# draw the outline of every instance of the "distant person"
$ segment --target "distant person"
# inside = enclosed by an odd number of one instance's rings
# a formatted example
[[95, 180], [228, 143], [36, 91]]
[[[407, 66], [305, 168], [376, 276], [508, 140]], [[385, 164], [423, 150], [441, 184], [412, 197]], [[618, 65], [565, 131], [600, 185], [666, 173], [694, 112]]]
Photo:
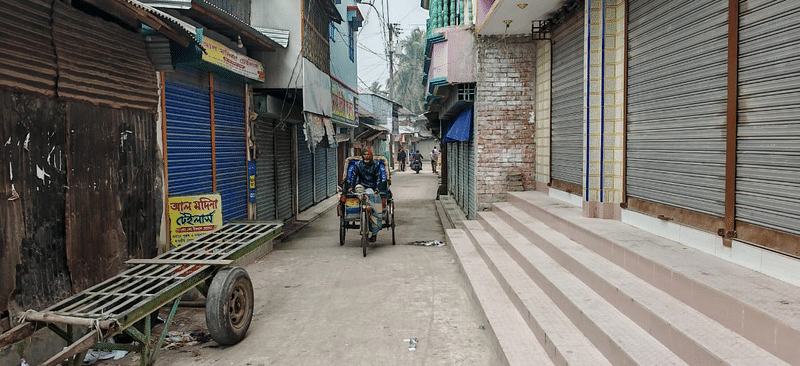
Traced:
[[400, 169], [401, 171], [405, 171], [406, 161], [407, 154], [405, 150], [406, 149], [401, 149], [398, 154], [398, 159], [400, 163]]
[[433, 173], [437, 173], [437, 169], [439, 154], [439, 152], [436, 147], [434, 147], [430, 155], [430, 159]]

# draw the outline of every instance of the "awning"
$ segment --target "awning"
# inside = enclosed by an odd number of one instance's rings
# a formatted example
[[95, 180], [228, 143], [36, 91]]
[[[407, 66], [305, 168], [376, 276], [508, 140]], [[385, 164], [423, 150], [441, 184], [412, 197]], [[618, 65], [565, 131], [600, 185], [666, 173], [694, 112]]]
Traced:
[[359, 127], [365, 128], [365, 130], [358, 134], [355, 138], [356, 141], [364, 141], [368, 142], [380, 137], [382, 137], [388, 134], [389, 130], [381, 126], [368, 124], [364, 123], [359, 123]]
[[472, 108], [468, 108], [459, 114], [445, 136], [443, 142], [468, 141], [470, 140], [473, 110]]
[[196, 29], [192, 26], [168, 14], [156, 9], [137, 0], [87, 0], [88, 3], [107, 13], [120, 19], [131, 25], [139, 25], [134, 23], [138, 21], [150, 27], [181, 45], [185, 47], [191, 44], [201, 46], [200, 40], [197, 38]]

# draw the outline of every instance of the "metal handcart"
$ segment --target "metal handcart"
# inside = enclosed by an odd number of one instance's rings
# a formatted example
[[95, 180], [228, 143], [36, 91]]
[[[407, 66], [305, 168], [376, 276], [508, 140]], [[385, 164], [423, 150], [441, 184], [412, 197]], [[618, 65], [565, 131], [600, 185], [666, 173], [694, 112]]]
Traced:
[[[370, 213], [368, 209], [368, 196], [363, 192], [357, 192], [349, 193], [348, 179], [353, 173], [355, 162], [361, 160], [361, 156], [354, 156], [346, 159], [344, 166], [344, 174], [342, 178], [342, 190], [340, 202], [337, 208], [337, 213], [340, 218], [340, 230], [339, 241], [340, 245], [344, 245], [347, 229], [358, 229], [361, 237], [362, 256], [366, 257], [370, 231], [368, 222]], [[392, 194], [388, 188], [390, 184], [388, 164], [384, 157], [373, 157], [374, 161], [380, 166], [381, 174], [386, 174], [386, 187], [379, 187], [383, 211], [381, 229], [392, 229], [392, 245], [396, 245], [395, 233], [394, 204]]]
[[[140, 366], [152, 366], [168, 332], [169, 326], [179, 306], [181, 295], [195, 287], [206, 297], [205, 308], [206, 321], [211, 337], [221, 345], [232, 345], [244, 338], [252, 319], [254, 302], [253, 287], [247, 272], [242, 267], [230, 266], [233, 262], [273, 239], [282, 232], [283, 224], [259, 222], [242, 222], [227, 224], [186, 244], [151, 259], [135, 259], [125, 262], [132, 267], [111, 278], [42, 311], [26, 311], [20, 324], [0, 336], [0, 347], [12, 344], [33, 334], [36, 330], [46, 327], [68, 342], [68, 346], [40, 365], [51, 366], [62, 364], [81, 365], [86, 354], [90, 349], [123, 350], [140, 354]], [[160, 336], [154, 344], [151, 335], [151, 315], [171, 303], [171, 309]], [[105, 340], [122, 333], [126, 334], [134, 340], [133, 344], [104, 343]], [[77, 339], [73, 335], [85, 328], [87, 333]]]

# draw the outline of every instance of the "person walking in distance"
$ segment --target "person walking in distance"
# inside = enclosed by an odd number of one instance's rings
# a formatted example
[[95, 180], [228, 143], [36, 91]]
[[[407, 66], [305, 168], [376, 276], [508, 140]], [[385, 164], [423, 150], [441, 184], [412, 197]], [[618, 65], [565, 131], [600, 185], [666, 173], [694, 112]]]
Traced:
[[434, 147], [430, 155], [430, 159], [433, 173], [437, 173], [437, 168], [438, 162], [439, 152], [436, 147]]
[[400, 170], [405, 172], [406, 160], [407, 155], [405, 149], [401, 148], [401, 149], [398, 153], [398, 159], [400, 163]]

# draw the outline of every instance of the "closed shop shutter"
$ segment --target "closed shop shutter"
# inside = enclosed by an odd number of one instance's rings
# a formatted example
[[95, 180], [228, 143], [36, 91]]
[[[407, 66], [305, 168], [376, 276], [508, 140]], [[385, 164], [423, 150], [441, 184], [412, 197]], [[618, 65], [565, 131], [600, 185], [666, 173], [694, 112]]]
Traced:
[[291, 131], [294, 126], [284, 123], [276, 122], [276, 128], [274, 129], [275, 147], [275, 156], [276, 168], [275, 172], [276, 182], [276, 198], [278, 219], [282, 221], [290, 219], [293, 215], [294, 192], [292, 183], [293, 175], [293, 157]]
[[224, 220], [247, 220], [247, 175], [245, 121], [244, 84], [233, 82], [217, 77], [214, 82], [215, 138], [217, 181], [217, 191], [221, 194]]
[[582, 186], [583, 167], [584, 75], [584, 20], [583, 7], [579, 7], [576, 13], [563, 23], [554, 28], [552, 33], [553, 41], [552, 47], [551, 134], [551, 175], [553, 179]]
[[298, 162], [298, 206], [299, 212], [301, 212], [314, 204], [314, 172], [313, 157], [305, 138], [304, 129], [302, 124], [297, 124], [297, 140]]
[[477, 202], [476, 181], [476, 160], [474, 140], [466, 142], [468, 151], [468, 186], [468, 201], [469, 207], [466, 212], [468, 219], [475, 219], [476, 217]]
[[258, 120], [256, 124], [256, 132], [258, 144], [257, 169], [256, 186], [258, 211], [258, 220], [276, 220], [276, 193], [275, 171], [274, 130], [275, 122], [272, 120], [266, 121]]
[[796, 30], [800, 20], [800, 3], [793, 1], [782, 2], [759, 0], [749, 0], [747, 9], [740, 14], [739, 53], [739, 112], [737, 146], [736, 219], [742, 221], [794, 234], [800, 236], [800, 33]]
[[338, 167], [337, 150], [335, 147], [327, 148], [327, 167], [328, 171], [327, 184], [327, 196], [332, 196], [337, 194], [338, 178], [337, 180], [338, 172]]
[[318, 203], [327, 198], [327, 163], [326, 148], [317, 145], [313, 158], [314, 158], [314, 165], [315, 169], [314, 176], [314, 203]]
[[629, 37], [627, 131], [627, 165], [626, 188], [628, 196], [720, 217], [724, 215], [724, 186], [725, 164], [727, 40], [727, 2], [715, 0], [658, 2], [641, 0], [631, 0], [629, 4]]
[[211, 135], [209, 81], [208, 74], [189, 68], [177, 67], [174, 72], [165, 73], [165, 92], [167, 135], [168, 183], [169, 195], [184, 195], [210, 193], [213, 189], [212, 180], [212, 148]]
[[467, 160], [467, 152], [466, 147], [468, 142], [459, 142], [459, 204], [465, 214], [468, 212], [467, 200], [468, 186], [468, 176], [469, 164]]

